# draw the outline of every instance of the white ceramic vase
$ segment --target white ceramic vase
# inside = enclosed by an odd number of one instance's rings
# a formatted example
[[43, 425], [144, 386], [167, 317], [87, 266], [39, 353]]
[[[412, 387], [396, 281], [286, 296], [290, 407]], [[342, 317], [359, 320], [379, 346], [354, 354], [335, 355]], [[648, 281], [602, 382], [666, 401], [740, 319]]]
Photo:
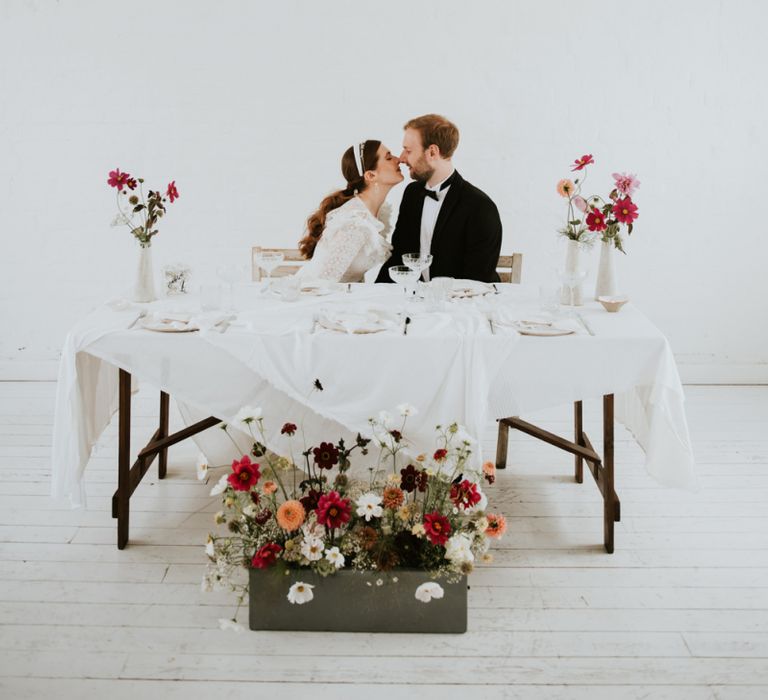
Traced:
[[140, 251], [137, 272], [133, 294], [133, 300], [137, 302], [150, 302], [156, 299], [152, 261], [151, 248], [151, 244], [140, 245]]
[[601, 296], [615, 296], [617, 292], [616, 285], [614, 255], [615, 257], [614, 245], [612, 241], [602, 241], [601, 246], [600, 257], [595, 290], [595, 299]]
[[561, 304], [565, 305], [580, 306], [583, 304], [582, 286], [582, 276], [580, 270], [580, 242], [568, 239], [567, 244], [566, 257], [563, 282], [561, 293]]

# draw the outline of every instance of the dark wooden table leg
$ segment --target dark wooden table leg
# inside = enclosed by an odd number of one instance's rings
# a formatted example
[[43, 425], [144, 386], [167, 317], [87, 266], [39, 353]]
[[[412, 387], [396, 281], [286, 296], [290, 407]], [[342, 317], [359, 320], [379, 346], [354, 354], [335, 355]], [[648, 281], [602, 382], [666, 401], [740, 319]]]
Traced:
[[496, 463], [496, 469], [505, 469], [506, 465], [508, 445], [508, 440], [509, 426], [503, 419], [498, 421], [499, 425], [497, 442]]
[[[574, 401], [574, 443], [584, 446], [584, 442], [582, 438], [583, 428], [583, 410], [582, 401]], [[583, 483], [583, 458], [579, 455], [575, 455], [574, 459], [575, 475], [575, 481], [578, 483]]]
[[614, 523], [616, 516], [614, 480], [614, 397], [612, 393], [603, 396], [603, 474], [605, 478], [603, 495], [604, 503], [604, 540], [605, 548], [608, 553], [614, 553]]
[[128, 541], [129, 531], [129, 519], [130, 485], [129, 477], [130, 465], [131, 411], [131, 374], [120, 368], [119, 373], [119, 425], [118, 458], [117, 519], [117, 543], [118, 549], [124, 549]]
[[[164, 438], [168, 436], [169, 422], [169, 395], [161, 390], [160, 395], [159, 430], [158, 438]], [[158, 454], [159, 460], [159, 469], [158, 473], [160, 479], [165, 479], [167, 471], [167, 448], [163, 448]]]

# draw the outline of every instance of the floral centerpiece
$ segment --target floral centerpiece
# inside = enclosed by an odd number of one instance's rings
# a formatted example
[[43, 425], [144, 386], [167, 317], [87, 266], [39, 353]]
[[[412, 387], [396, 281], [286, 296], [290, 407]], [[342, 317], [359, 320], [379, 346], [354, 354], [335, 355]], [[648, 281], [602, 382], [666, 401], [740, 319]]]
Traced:
[[613, 246], [625, 254], [621, 232], [622, 226], [626, 227], [627, 234], [632, 234], [634, 221], [638, 218], [638, 208], [631, 198], [640, 183], [635, 175], [626, 173], [613, 173], [614, 185], [608, 196], [607, 200], [598, 195], [582, 196], [582, 188], [587, 176], [587, 167], [595, 162], [591, 154], [586, 154], [575, 160], [571, 168], [572, 172], [579, 172], [584, 175], [575, 179], [563, 179], [557, 182], [556, 191], [568, 201], [567, 224], [558, 232], [570, 241], [590, 245], [597, 237], [603, 243], [596, 292], [596, 296], [615, 294], [615, 282], [610, 251]]
[[[301, 605], [323, 598], [316, 583], [344, 571], [389, 573], [389, 581], [397, 584], [400, 569], [418, 569], [427, 580], [406, 595], [423, 603], [443, 596], [440, 578], [452, 584], [470, 572], [477, 561], [490, 561], [489, 541], [502, 535], [507, 527], [503, 515], [490, 513], [481, 483], [494, 483], [494, 464], [488, 461], [480, 470], [469, 467], [472, 439], [460, 425], [437, 426], [437, 447], [431, 455], [413, 454], [404, 432], [408, 418], [417, 412], [411, 405], [400, 405], [397, 419], [385, 411], [369, 421], [369, 436], [358, 435], [354, 444], [348, 445], [342, 440], [301, 448], [300, 458], [275, 456], [265, 448], [264, 421], [260, 410], [245, 408], [236, 420], [250, 431], [253, 442], [251, 453], [233, 461], [230, 473], [224, 474], [210, 493], [223, 496], [224, 509], [215, 516], [216, 523], [227, 528], [227, 534], [210, 534], [206, 548], [210, 560], [203, 582], [203, 589], [230, 588], [239, 593], [238, 609], [246, 597], [249, 584], [238, 581], [238, 569], [275, 571], [278, 587], [287, 574], [281, 595], [292, 605]], [[349, 475], [353, 459], [359, 458], [367, 467], [367, 476], [357, 479]], [[293, 443], [299, 430], [294, 423], [284, 423], [280, 432]], [[236, 619], [222, 622], [226, 626], [237, 625]], [[377, 578], [374, 585], [381, 586], [385, 579]]]
[[111, 226], [127, 226], [140, 245], [140, 256], [133, 296], [135, 301], [143, 302], [154, 301], [155, 295], [150, 249], [152, 238], [158, 233], [157, 224], [166, 212], [166, 202], [173, 203], [180, 196], [174, 180], [169, 183], [164, 194], [159, 191], [149, 190], [146, 198], [143, 189], [144, 179], [133, 177], [117, 168], [109, 173], [107, 184], [116, 189], [117, 206], [118, 212]]

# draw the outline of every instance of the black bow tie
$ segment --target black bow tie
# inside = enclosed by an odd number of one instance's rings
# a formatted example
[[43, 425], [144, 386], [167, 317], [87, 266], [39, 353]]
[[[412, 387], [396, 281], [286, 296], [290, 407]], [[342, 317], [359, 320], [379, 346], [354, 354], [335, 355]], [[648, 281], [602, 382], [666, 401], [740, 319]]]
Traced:
[[[429, 197], [435, 200], [439, 202], [438, 191], [432, 190], [425, 187], [423, 193], [425, 197]], [[440, 186], [439, 191], [442, 191], [448, 188], [452, 183], [454, 179], [455, 170]]]

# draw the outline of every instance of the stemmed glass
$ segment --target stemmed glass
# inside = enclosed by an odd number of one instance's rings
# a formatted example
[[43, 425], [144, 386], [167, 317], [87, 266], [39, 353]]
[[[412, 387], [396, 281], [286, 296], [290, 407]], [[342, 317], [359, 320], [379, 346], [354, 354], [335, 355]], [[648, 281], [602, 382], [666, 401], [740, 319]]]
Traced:
[[567, 301], [562, 301], [573, 307], [582, 305], [581, 291], [580, 287], [587, 274], [588, 270], [575, 270], [573, 271], [558, 269], [558, 274], [564, 286], [568, 290]]
[[255, 259], [257, 265], [267, 273], [267, 288], [271, 288], [271, 272], [275, 269], [284, 261], [284, 255], [282, 252], [268, 251], [257, 252]]
[[419, 273], [410, 267], [404, 265], [400, 266], [393, 266], [389, 268], [389, 275], [393, 282], [394, 282], [401, 286], [405, 294], [412, 296], [409, 292], [413, 292], [418, 279]]
[[246, 273], [247, 267], [243, 265], [231, 264], [223, 264], [218, 266], [216, 272], [218, 277], [227, 284], [229, 297], [229, 306], [228, 310], [233, 311], [235, 308], [234, 288], [235, 284], [243, 279]]
[[405, 253], [402, 259], [405, 266], [416, 272], [417, 278], [421, 277], [421, 273], [430, 266], [433, 259], [433, 255], [429, 254], [422, 255], [418, 253]]

